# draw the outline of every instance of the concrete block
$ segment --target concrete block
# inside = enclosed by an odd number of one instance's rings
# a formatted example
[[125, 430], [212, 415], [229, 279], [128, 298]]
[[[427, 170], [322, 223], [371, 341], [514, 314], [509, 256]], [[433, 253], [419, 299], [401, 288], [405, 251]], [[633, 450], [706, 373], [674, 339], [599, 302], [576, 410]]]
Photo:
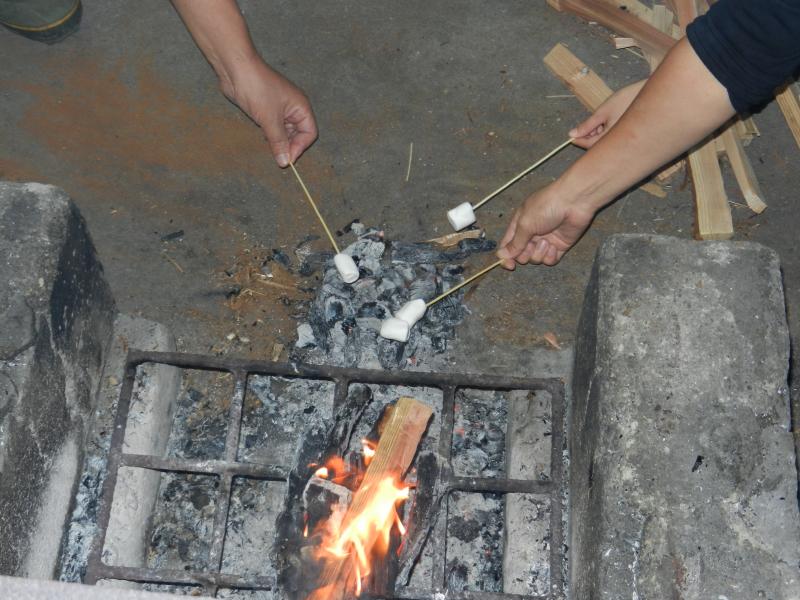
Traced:
[[800, 598], [800, 521], [797, 504], [797, 475], [790, 427], [787, 385], [789, 346], [780, 267], [776, 253], [754, 243], [709, 242], [701, 243], [656, 236], [628, 235], [610, 237], [597, 253], [577, 339], [570, 436], [571, 461], [571, 593], [576, 600], [689, 598], [790, 600]]
[[57, 188], [36, 183], [21, 184], [0, 182], [0, 281], [5, 282], [0, 288], [0, 573], [48, 578], [53, 576], [62, 533], [81, 460], [86, 425], [95, 405], [98, 382], [112, 327], [114, 303], [84, 221], [74, 204]]

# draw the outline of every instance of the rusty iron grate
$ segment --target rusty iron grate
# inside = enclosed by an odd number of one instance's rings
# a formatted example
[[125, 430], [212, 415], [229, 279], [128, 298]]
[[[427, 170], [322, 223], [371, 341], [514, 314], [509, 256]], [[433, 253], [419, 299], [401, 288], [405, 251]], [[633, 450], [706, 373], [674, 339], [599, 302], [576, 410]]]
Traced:
[[[98, 533], [92, 543], [84, 582], [91, 585], [105, 579], [157, 584], [201, 586], [207, 595], [216, 596], [219, 587], [249, 590], [277, 590], [277, 581], [271, 577], [245, 576], [220, 572], [234, 476], [286, 483], [291, 465], [240, 463], [237, 458], [244, 401], [249, 375], [330, 381], [334, 383], [334, 410], [345, 403], [351, 384], [369, 384], [434, 388], [442, 392], [442, 417], [438, 453], [443, 464], [438, 473], [437, 487], [446, 492], [524, 493], [546, 497], [550, 502], [550, 593], [544, 596], [478, 591], [447, 591], [446, 586], [447, 539], [429, 539], [434, 555], [433, 596], [457, 600], [560, 600], [564, 597], [562, 500], [564, 425], [564, 383], [558, 379], [538, 379], [444, 373], [385, 371], [241, 360], [177, 353], [132, 351], [128, 354], [108, 457], [108, 468], [98, 512]], [[102, 556], [119, 470], [123, 466], [167, 472], [218, 476], [219, 482], [209, 557], [210, 570], [198, 571], [171, 570], [109, 565], [103, 562]], [[223, 460], [195, 460], [124, 453], [123, 444], [138, 366], [148, 363], [185, 369], [230, 372], [234, 379]], [[458, 389], [544, 391], [550, 394], [552, 427], [549, 477], [542, 480], [530, 480], [455, 476], [451, 462], [456, 393]]]

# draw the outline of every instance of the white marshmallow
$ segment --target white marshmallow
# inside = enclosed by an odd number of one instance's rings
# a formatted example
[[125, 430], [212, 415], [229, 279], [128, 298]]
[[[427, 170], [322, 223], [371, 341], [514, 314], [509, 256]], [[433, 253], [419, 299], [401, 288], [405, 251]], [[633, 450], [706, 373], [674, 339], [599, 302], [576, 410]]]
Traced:
[[404, 320], [394, 317], [390, 317], [382, 322], [380, 331], [380, 335], [385, 338], [401, 342], [407, 342], [410, 334], [410, 325]]
[[344, 282], [349, 284], [355, 282], [359, 277], [359, 270], [352, 257], [343, 253], [339, 253], [334, 256], [334, 262], [337, 269]]
[[405, 304], [395, 313], [395, 317], [404, 321], [412, 326], [418, 322], [424, 315], [427, 309], [426, 302], [421, 299], [415, 299]]
[[447, 212], [447, 216], [448, 220], [453, 228], [458, 231], [476, 222], [475, 214], [472, 206], [469, 202], [465, 202]]

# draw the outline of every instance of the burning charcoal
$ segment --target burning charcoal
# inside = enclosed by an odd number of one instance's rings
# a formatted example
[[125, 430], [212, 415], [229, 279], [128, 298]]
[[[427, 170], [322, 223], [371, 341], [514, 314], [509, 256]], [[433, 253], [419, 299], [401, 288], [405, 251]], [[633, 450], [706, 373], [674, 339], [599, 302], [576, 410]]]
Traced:
[[303, 494], [303, 503], [306, 514], [309, 536], [315, 532], [319, 524], [332, 519], [340, 523], [343, 516], [352, 500], [352, 492], [346, 487], [315, 476], [310, 478]]

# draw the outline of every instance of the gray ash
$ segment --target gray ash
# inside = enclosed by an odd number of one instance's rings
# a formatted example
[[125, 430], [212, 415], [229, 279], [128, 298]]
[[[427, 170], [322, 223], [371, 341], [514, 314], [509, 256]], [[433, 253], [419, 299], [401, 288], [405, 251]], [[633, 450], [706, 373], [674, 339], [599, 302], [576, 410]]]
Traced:
[[[409, 341], [403, 344], [379, 337], [380, 321], [390, 316], [409, 300], [418, 298], [431, 299], [460, 282], [465, 268], [459, 263], [476, 253], [489, 252], [495, 248], [495, 242], [483, 238], [462, 240], [456, 248], [442, 249], [430, 243], [387, 242], [377, 230], [368, 230], [342, 252], [353, 256], [360, 269], [360, 279], [353, 284], [344, 284], [331, 260], [322, 261], [328, 256], [298, 253], [309, 266], [323, 265], [322, 283], [308, 313], [307, 320], [298, 326], [298, 341], [292, 358], [311, 363], [353, 367], [395, 369], [417, 367], [436, 354], [444, 353], [454, 335], [454, 327], [464, 319], [463, 292], [458, 292], [433, 306], [412, 330]], [[300, 267], [301, 273], [313, 267]]]
[[508, 417], [507, 401], [504, 392], [480, 390], [458, 390], [456, 397], [452, 459], [455, 474], [462, 476], [503, 477], [505, 473], [505, 429]]

